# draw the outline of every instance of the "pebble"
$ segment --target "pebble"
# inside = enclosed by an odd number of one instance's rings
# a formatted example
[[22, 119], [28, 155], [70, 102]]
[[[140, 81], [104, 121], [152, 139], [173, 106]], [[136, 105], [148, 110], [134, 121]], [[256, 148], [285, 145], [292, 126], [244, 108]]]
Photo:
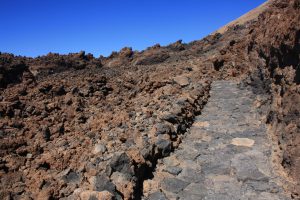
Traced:
[[30, 159], [34, 156], [30, 153], [28, 153], [26, 156], [27, 159]]
[[82, 193], [81, 191], [80, 198], [82, 200], [113, 200], [114, 196], [109, 192], [107, 191], [96, 192], [98, 191], [83, 191]]
[[93, 151], [94, 154], [102, 153], [106, 152], [107, 149], [105, 145], [101, 144], [96, 144]]
[[175, 77], [173, 80], [178, 84], [183, 87], [189, 85], [190, 83], [189, 79], [187, 78], [189, 77], [181, 76], [177, 76], [179, 77]]

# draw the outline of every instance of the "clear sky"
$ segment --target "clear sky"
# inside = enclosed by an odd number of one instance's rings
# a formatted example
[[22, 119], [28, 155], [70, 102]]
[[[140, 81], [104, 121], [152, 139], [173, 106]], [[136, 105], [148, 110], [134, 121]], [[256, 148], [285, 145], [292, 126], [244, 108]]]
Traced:
[[97, 57], [100, 55], [108, 55], [113, 51], [117, 51], [126, 46], [132, 47], [135, 50], [142, 50], [157, 43], [164, 45], [174, 42], [180, 39], [186, 42], [200, 39], [224, 25], [266, 1], [264, 0], [0, 0], [0, 51], [33, 57], [53, 52], [64, 54], [84, 50], [89, 53], [93, 53]]

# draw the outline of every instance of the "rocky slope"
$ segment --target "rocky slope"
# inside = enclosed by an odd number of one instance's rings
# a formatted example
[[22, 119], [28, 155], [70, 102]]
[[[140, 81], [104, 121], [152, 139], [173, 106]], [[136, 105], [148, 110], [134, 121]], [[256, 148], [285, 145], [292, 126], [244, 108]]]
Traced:
[[272, 143], [272, 166], [285, 181], [284, 188], [291, 198], [299, 199], [300, 185], [300, 144], [299, 126], [300, 90], [299, 86], [300, 76], [300, 0], [270, 0], [257, 16], [226, 28], [226, 31], [213, 34], [201, 40], [186, 44], [179, 41], [165, 47], [157, 45], [140, 52], [125, 48], [106, 57], [95, 58], [90, 54], [81, 53], [65, 55], [51, 54], [33, 59], [4, 53], [0, 55], [0, 199], [88, 199], [92, 198], [141, 199], [143, 195], [143, 184], [145, 180], [150, 179], [159, 159], [170, 155], [179, 145], [183, 136], [193, 124], [195, 116], [200, 114], [203, 107], [209, 100], [209, 93], [212, 81], [220, 79], [239, 81], [251, 87], [254, 93], [267, 94], [271, 97], [265, 120]]

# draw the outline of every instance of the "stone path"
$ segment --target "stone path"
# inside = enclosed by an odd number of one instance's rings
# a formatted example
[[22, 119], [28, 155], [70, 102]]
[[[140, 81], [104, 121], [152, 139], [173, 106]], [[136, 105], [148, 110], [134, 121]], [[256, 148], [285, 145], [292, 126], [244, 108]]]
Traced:
[[249, 89], [239, 87], [236, 82], [228, 81], [217, 81], [212, 84], [211, 95], [209, 102], [204, 109], [201, 115], [196, 118], [195, 122], [183, 140], [178, 149], [168, 157], [158, 161], [156, 172], [153, 179], [144, 182], [144, 189], [145, 199], [152, 200], [174, 199], [197, 200], [203, 199], [210, 200], [273, 200], [290, 199], [285, 196], [278, 177], [275, 176], [272, 170], [271, 159], [271, 148], [267, 133], [266, 127], [262, 121], [263, 115], [259, 113], [258, 105], [262, 97], [254, 95]]

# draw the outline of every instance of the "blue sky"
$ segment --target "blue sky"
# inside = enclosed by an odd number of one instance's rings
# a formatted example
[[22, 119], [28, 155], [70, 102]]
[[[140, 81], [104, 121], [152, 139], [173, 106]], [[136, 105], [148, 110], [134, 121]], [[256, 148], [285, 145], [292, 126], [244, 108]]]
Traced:
[[117, 51], [126, 45], [136, 50], [142, 50], [157, 43], [164, 45], [174, 42], [181, 38], [185, 43], [200, 39], [224, 25], [266, 1], [264, 0], [0, 0], [0, 17], [1, 21], [0, 36], [0, 51], [33, 57], [53, 52], [64, 54], [71, 52], [77, 52], [81, 50], [92, 53], [97, 57], [100, 55], [108, 55], [113, 51]]

